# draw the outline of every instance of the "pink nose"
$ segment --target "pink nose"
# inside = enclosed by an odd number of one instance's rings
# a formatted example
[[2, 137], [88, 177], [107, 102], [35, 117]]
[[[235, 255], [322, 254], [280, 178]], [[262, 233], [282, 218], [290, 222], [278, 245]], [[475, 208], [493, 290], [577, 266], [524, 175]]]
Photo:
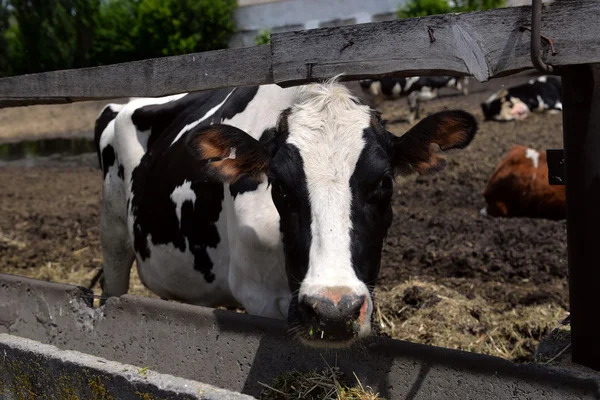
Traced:
[[368, 306], [367, 296], [363, 295], [358, 295], [345, 288], [347, 290], [337, 290], [337, 288], [327, 288], [321, 295], [315, 296], [304, 296], [299, 299], [298, 308], [299, 313], [302, 324], [314, 335], [316, 339], [333, 340], [349, 340], [356, 336], [361, 325], [365, 323]]

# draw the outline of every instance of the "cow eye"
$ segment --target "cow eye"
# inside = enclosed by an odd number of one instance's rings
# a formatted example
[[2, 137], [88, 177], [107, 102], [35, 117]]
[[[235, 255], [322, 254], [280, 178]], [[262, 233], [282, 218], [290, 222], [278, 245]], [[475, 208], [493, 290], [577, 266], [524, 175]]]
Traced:
[[384, 175], [380, 180], [377, 185], [374, 189], [369, 196], [367, 200], [370, 203], [377, 203], [385, 200], [389, 200], [391, 197], [393, 186], [393, 178], [389, 175]]

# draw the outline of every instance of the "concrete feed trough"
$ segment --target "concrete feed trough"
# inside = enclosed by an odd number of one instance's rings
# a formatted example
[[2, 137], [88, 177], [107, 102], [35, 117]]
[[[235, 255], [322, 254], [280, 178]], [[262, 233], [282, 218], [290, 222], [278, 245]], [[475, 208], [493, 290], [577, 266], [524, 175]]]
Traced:
[[[43, 362], [66, 366], [71, 370], [96, 368], [98, 379], [109, 390], [117, 390], [108, 383], [113, 375], [120, 377], [129, 391], [119, 392], [118, 399], [127, 393], [143, 392], [135, 387], [156, 391], [157, 398], [168, 398], [179, 390], [179, 384], [206, 387], [212, 397], [193, 397], [191, 392], [181, 392], [181, 398], [244, 398], [230, 391], [258, 397], [263, 388], [258, 382], [269, 383], [285, 370], [322, 368], [325, 364], [336, 365], [349, 376], [354, 372], [364, 385], [370, 386], [386, 399], [515, 399], [600, 399], [599, 382], [597, 378], [543, 366], [519, 365], [499, 358], [375, 337], [355, 349], [339, 351], [318, 351], [305, 348], [290, 337], [283, 322], [224, 311], [126, 295], [120, 298], [111, 298], [103, 308], [91, 308], [90, 292], [83, 288], [0, 274], [0, 333], [10, 334], [0, 336], [0, 347], [14, 359], [19, 358], [25, 363]], [[6, 363], [0, 376], [0, 390], [14, 387], [15, 373], [7, 373]], [[143, 382], [133, 371], [150, 371], [152, 380]], [[97, 357], [111, 361], [111, 368], [98, 368]], [[61, 380], [48, 378], [46, 388], [50, 392]], [[115, 363], [127, 364], [123, 369], [132, 373], [120, 375]], [[11, 336], [17, 336], [39, 342], [20, 341]], [[57, 349], [77, 351], [84, 354], [69, 352], [63, 354]], [[176, 383], [161, 386], [166, 381]]]

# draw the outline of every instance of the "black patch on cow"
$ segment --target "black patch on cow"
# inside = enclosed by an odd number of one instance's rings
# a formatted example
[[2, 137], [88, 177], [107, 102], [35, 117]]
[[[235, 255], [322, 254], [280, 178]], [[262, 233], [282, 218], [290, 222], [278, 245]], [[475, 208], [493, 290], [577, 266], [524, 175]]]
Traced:
[[406, 78], [397, 78], [385, 77], [380, 79], [381, 89], [382, 93], [388, 96], [392, 96], [394, 87], [399, 84], [402, 93], [404, 92], [404, 88], [406, 84]]
[[116, 157], [114, 149], [112, 145], [108, 145], [102, 150], [101, 157], [101, 164], [103, 172], [103, 175], [104, 179], [105, 179], [111, 166], [114, 165], [115, 161], [116, 161]]
[[258, 91], [258, 87], [246, 87], [244, 88], [239, 88], [233, 92], [230, 96], [227, 101], [227, 107], [223, 108], [221, 115], [221, 121], [227, 119], [231, 119], [237, 114], [242, 113], [250, 102], [256, 95]]
[[[134, 218], [134, 248], [143, 261], [152, 256], [147, 240], [150, 236], [154, 245], [171, 244], [180, 251], [190, 251], [194, 257], [194, 269], [200, 272], [208, 283], [214, 281], [213, 265], [207, 252], [207, 248], [215, 248], [221, 241], [216, 225], [221, 214], [224, 191], [223, 184], [214, 180], [204, 167], [206, 163], [198, 160], [188, 148], [188, 141], [195, 131], [215, 123], [220, 123], [224, 117], [230, 118], [243, 111], [257, 92], [257, 87], [234, 89], [223, 89], [189, 94], [178, 100], [161, 105], [145, 106], [135, 111], [132, 116], [136, 128], [143, 131], [151, 130], [147, 152], [132, 173], [132, 199], [131, 207]], [[195, 194], [195, 201], [187, 200], [181, 204], [181, 222], [177, 216], [177, 207], [171, 197], [175, 189], [186, 183]], [[227, 97], [226, 102], [210, 116], [185, 133], [173, 144], [174, 139], [185, 126], [196, 122], [204, 117], [207, 112], [224, 102]], [[245, 190], [242, 179], [237, 190]]]
[[[386, 96], [394, 97], [394, 87], [399, 86], [400, 90], [397, 96], [406, 95], [413, 92], [420, 91], [426, 87], [433, 89], [438, 89], [450, 86], [449, 83], [454, 79], [457, 83], [459, 78], [448, 76], [426, 76], [424, 77], [419, 77], [415, 80], [410, 78], [396, 77], [385, 77], [375, 80], [369, 80], [361, 81], [361, 86], [366, 89], [375, 82], [380, 82], [381, 88], [381, 92]], [[407, 87], [410, 80], [411, 84], [410, 87]]]
[[382, 126], [366, 128], [363, 134], [365, 141], [365, 145], [358, 159], [355, 170], [350, 180], [350, 185], [352, 196], [351, 214], [352, 228], [350, 235], [352, 265], [358, 278], [366, 284], [372, 290], [379, 273], [383, 242], [391, 224], [393, 215], [391, 205], [391, 200], [393, 189], [393, 170], [390, 157], [391, 145], [390, 134], [385, 131]]
[[231, 195], [234, 199], [240, 194], [248, 192], [254, 191], [258, 188], [259, 184], [254, 178], [245, 176], [241, 176], [235, 183], [230, 185], [229, 190]]
[[[96, 120], [95, 122], [94, 135], [94, 141], [96, 150], [98, 157], [99, 163], [99, 167], [103, 170], [102, 157], [100, 150], [100, 142], [101, 136], [103, 132], [106, 128], [109, 123], [116, 117], [118, 113], [116, 111], [112, 110], [110, 106], [107, 106]], [[106, 172], [103, 174], [106, 175]]]
[[517, 98], [527, 105], [530, 111], [534, 111], [540, 106], [538, 96], [539, 96], [549, 109], [554, 109], [561, 100], [562, 96], [561, 81], [557, 77], [547, 76], [545, 82], [540, 81], [538, 78], [531, 83], [529, 82], [512, 87], [507, 90], [508, 94], [493, 101], [488, 103], [482, 103], [481, 106], [486, 120], [491, 120], [500, 113], [503, 102], [507, 101], [513, 105], [509, 99], [512, 97]]
[[[260, 183], [254, 179], [244, 176], [243, 175], [240, 179], [229, 187], [230, 192], [231, 196], [235, 199], [239, 195], [248, 192], [255, 191], [258, 187]], [[264, 145], [269, 143], [273, 141], [277, 133], [275, 128], [265, 129], [258, 141]]]
[[269, 171], [269, 182], [272, 186], [271, 193], [273, 201], [280, 215], [280, 230], [283, 234], [284, 251], [286, 258], [286, 269], [288, 276], [288, 282], [292, 293], [296, 293], [308, 269], [309, 255], [311, 240], [311, 209], [303, 160], [297, 147], [285, 143], [277, 152], [271, 163]]
[[123, 181], [124, 179], [124, 168], [122, 164], [119, 164], [118, 169], [118, 175]]
[[[227, 96], [233, 89], [218, 89], [220, 90], [198, 92], [190, 93], [177, 100], [162, 104], [150, 105], [142, 107], [134, 111], [132, 115], [132, 121], [138, 130], [143, 131], [150, 130], [150, 135], [148, 139], [147, 148], [150, 149], [158, 138], [164, 134], [172, 135], [173, 139], [186, 125], [194, 122], [206, 115], [209, 111], [224, 101]], [[215, 113], [205, 121], [207, 124], [219, 121], [215, 117], [219, 113]]]

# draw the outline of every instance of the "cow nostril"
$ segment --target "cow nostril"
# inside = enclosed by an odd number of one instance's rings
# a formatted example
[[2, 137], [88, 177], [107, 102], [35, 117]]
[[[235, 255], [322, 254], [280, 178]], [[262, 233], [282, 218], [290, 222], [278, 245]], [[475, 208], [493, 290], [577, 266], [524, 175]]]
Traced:
[[360, 318], [363, 306], [367, 298], [363, 295], [364, 296], [357, 296], [350, 299], [349, 302], [346, 315], [350, 316], [350, 320], [354, 322]]
[[309, 298], [305, 295], [302, 300], [299, 302], [298, 307], [299, 312], [304, 322], [318, 322], [319, 318], [319, 314], [317, 309], [318, 305], [318, 301], [312, 298]]
[[311, 339], [332, 340], [347, 340], [356, 336], [360, 326], [364, 323], [365, 304], [367, 300], [366, 295], [356, 295], [352, 294], [342, 295], [335, 293], [333, 295], [319, 296], [302, 296], [298, 302], [298, 314], [301, 324], [306, 328], [302, 331]]

